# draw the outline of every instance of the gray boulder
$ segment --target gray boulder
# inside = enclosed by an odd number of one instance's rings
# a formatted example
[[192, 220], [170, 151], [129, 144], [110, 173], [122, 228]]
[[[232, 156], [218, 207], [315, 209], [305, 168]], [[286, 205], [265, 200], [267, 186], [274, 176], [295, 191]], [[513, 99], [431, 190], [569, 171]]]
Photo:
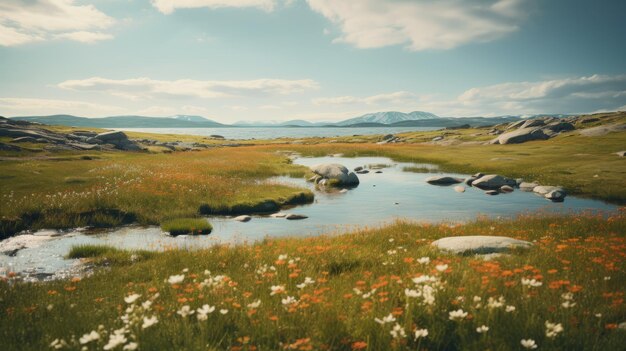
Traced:
[[530, 248], [533, 244], [527, 241], [524, 241], [502, 236], [457, 236], [442, 238], [433, 242], [432, 245], [442, 250], [457, 254], [480, 254], [503, 253], [508, 252], [514, 248], [521, 248], [525, 249]]
[[448, 185], [461, 183], [463, 181], [462, 179], [446, 176], [433, 176], [426, 179], [426, 182], [432, 185]]
[[596, 127], [594, 127], [580, 130], [580, 134], [583, 136], [592, 137], [602, 136], [612, 132], [618, 132], [626, 130], [626, 123], [622, 124], [601, 125]]
[[505, 133], [500, 135], [496, 138], [491, 141], [491, 144], [516, 144], [534, 140], [545, 140], [549, 139], [549, 135], [546, 134], [542, 129], [534, 127], [529, 128], [521, 128], [511, 132]]
[[497, 195], [500, 193], [496, 190], [489, 190], [485, 192], [486, 195], [490, 195], [492, 196]]
[[319, 184], [335, 186], [355, 186], [359, 184], [359, 180], [357, 176], [354, 172], [350, 172], [345, 166], [338, 164], [322, 164], [311, 167], [311, 169], [315, 174], [319, 175], [322, 179]]
[[484, 190], [486, 189], [491, 190], [499, 189], [503, 186], [507, 185], [512, 187], [516, 185], [516, 180], [508, 178], [498, 175], [492, 174], [490, 175], [486, 175], [477, 179], [472, 182], [472, 186], [477, 187]]
[[567, 195], [564, 191], [560, 190], [552, 190], [543, 196], [547, 199], [554, 202], [563, 202], [565, 198]]
[[128, 140], [127, 136], [124, 132], [120, 131], [109, 131], [111, 132], [106, 132], [98, 134], [93, 138], [95, 138], [103, 142], [115, 144], [121, 140]]

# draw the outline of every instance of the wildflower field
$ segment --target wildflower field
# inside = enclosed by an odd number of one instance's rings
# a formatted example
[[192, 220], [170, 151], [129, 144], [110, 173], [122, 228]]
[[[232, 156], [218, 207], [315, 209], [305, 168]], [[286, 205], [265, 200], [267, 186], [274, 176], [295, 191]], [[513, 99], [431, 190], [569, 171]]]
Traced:
[[[13, 278], [0, 282], [0, 340], [3, 350], [73, 349], [78, 350], [494, 350], [624, 350], [626, 331], [617, 326], [626, 320], [624, 297], [626, 290], [626, 213], [622, 211], [610, 217], [588, 214], [572, 216], [533, 215], [504, 220], [480, 219], [463, 225], [406, 223], [401, 222], [348, 234], [271, 240], [236, 247], [218, 246], [203, 251], [127, 252], [104, 247], [75, 247], [73, 257], [82, 256], [103, 267], [87, 278], [45, 283], [23, 283]], [[533, 248], [486, 261], [474, 256], [454, 256], [432, 249], [431, 241], [448, 235], [506, 235], [534, 242]]]

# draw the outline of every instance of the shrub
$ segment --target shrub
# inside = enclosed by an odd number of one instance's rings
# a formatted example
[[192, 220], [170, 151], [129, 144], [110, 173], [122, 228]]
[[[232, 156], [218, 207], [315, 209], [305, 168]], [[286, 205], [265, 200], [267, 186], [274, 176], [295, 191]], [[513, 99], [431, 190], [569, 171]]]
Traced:
[[212, 230], [212, 226], [206, 219], [202, 218], [182, 218], [165, 221], [161, 225], [162, 230], [167, 232], [174, 236], [178, 235], [189, 234], [209, 234]]

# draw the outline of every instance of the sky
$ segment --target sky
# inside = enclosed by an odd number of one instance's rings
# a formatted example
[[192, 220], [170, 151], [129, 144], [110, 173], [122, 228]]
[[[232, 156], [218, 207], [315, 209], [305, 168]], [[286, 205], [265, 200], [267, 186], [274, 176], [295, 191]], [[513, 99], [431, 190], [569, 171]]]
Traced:
[[123, 115], [168, 116], [179, 114], [200, 115], [219, 122], [287, 120], [335, 121], [377, 111], [425, 111], [453, 117], [563, 113], [568, 114], [626, 110], [626, 26], [623, 19], [626, 12], [626, 1], [612, 0], [96, 0], [0, 0], [0, 116], [67, 114], [88, 117]]

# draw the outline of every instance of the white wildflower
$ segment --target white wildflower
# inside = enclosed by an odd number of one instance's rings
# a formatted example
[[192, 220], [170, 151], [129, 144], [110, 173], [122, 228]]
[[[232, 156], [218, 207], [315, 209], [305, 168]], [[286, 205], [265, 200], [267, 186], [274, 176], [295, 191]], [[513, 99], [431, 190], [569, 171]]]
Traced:
[[426, 256], [424, 257], [420, 257], [422, 258], [417, 259], [417, 261], [419, 264], [423, 264], [424, 265], [430, 263], [430, 258]]
[[182, 308], [175, 313], [179, 314], [179, 315], [184, 318], [195, 313], [195, 311], [191, 309], [189, 305], [185, 305], [181, 307]]
[[220, 314], [225, 315], [229, 312], [228, 309], [220, 309]]
[[536, 343], [533, 339], [522, 339], [520, 342], [523, 347], [527, 349], [535, 349], [539, 346]]
[[119, 330], [118, 330], [111, 334], [110, 334], [108, 343], [102, 348], [105, 350], [109, 350], [114, 349], [120, 345], [124, 344], [127, 340], [123, 332], [119, 332]]
[[55, 339], [49, 346], [52, 348], [56, 349], [60, 349], [68, 345], [64, 339]]
[[534, 287], [538, 287], [542, 286], [542, 282], [535, 280], [537, 279], [532, 279], [522, 278], [521, 280], [521, 284], [525, 286]]
[[555, 338], [560, 333], [564, 330], [564, 329], [561, 323], [551, 323], [550, 321], [546, 321], [545, 323], [546, 329], [546, 336], [550, 338]]
[[271, 292], [270, 294], [271, 296], [285, 292], [285, 288], [284, 285], [275, 285], [270, 288]]
[[505, 312], [509, 312], [507, 313], [514, 312], [516, 309], [516, 307], [511, 305], [507, 305], [505, 308]]
[[406, 338], [406, 334], [404, 328], [397, 323], [396, 323], [393, 328], [390, 332], [393, 338]]
[[150, 327], [158, 323], [158, 320], [156, 316], [151, 316], [153, 317], [143, 317], [143, 320], [142, 329], [145, 329]]
[[424, 337], [428, 336], [428, 330], [426, 329], [416, 329], [414, 333], [414, 340], [416, 340], [420, 338], [420, 337], [424, 338]]
[[182, 274], [180, 275], [173, 275], [168, 278], [168, 283], [173, 285], [176, 284], [182, 283], [186, 275]]
[[133, 351], [137, 349], [138, 348], [138, 344], [135, 342], [131, 342], [123, 347], [123, 350], [126, 351]]
[[486, 333], [489, 329], [490, 328], [484, 325], [483, 325], [477, 328], [476, 329], [477, 333], [481, 334]]
[[501, 296], [496, 300], [495, 298], [491, 297], [488, 298], [488, 300], [487, 307], [491, 309], [503, 307], [506, 301], [505, 300], [503, 296]]
[[79, 340], [80, 344], [83, 345], [88, 343], [99, 339], [100, 338], [100, 334], [94, 330], [89, 333], [83, 335]]
[[209, 306], [207, 303], [200, 308], [197, 309], [197, 319], [200, 321], [206, 321], [208, 318], [208, 314], [212, 313], [217, 308], [214, 306]]
[[261, 300], [260, 299], [256, 300], [256, 301], [249, 304], [246, 306], [250, 309], [257, 309], [261, 304]]
[[133, 294], [124, 298], [124, 300], [127, 304], [131, 304], [135, 302], [141, 295], [139, 294]]
[[384, 317], [381, 319], [375, 318], [374, 320], [378, 323], [382, 325], [386, 324], [387, 323], [391, 323], [396, 321], [395, 317], [391, 314], [387, 315], [389, 316]]
[[464, 319], [464, 318], [469, 314], [461, 309], [457, 309], [459, 310], [449, 312], [449, 319], [454, 321], [459, 320], [459, 321]]
[[297, 303], [298, 302], [294, 297], [290, 296], [286, 297], [288, 298], [284, 298], [281, 300], [282, 304], [286, 306]]
[[416, 290], [408, 289], [409, 288], [405, 289], [405, 295], [408, 297], [412, 298], [416, 298], [421, 296], [421, 292], [420, 292]]
[[435, 266], [436, 270], [440, 271], [438, 272], [443, 272], [447, 270], [448, 269], [448, 265], [446, 264], [440, 264]]

